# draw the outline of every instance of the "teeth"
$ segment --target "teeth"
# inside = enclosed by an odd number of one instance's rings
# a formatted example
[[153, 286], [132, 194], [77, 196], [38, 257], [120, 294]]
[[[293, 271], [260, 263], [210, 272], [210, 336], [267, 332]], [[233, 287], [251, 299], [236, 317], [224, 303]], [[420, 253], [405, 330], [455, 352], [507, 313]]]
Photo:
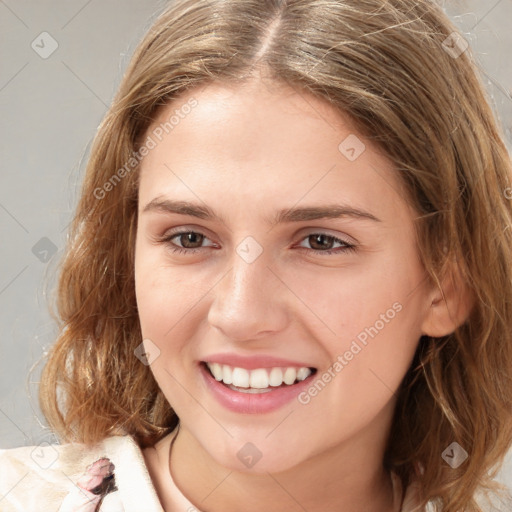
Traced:
[[248, 371], [242, 368], [234, 367], [232, 374], [232, 384], [235, 386], [247, 388], [249, 387], [250, 379], [250, 375]]
[[222, 379], [225, 384], [232, 384], [232, 368], [226, 365], [222, 365]]
[[269, 381], [270, 386], [279, 386], [282, 384], [283, 380], [283, 374], [281, 368], [272, 368], [270, 372]]
[[283, 384], [292, 385], [297, 381], [303, 381], [311, 374], [311, 370], [306, 367], [297, 368], [293, 367], [285, 367], [287, 368], [276, 367], [269, 369], [261, 368], [252, 370], [215, 363], [206, 363], [213, 376], [217, 381], [221, 381], [228, 385], [236, 386], [238, 388], [247, 388], [247, 392], [254, 392], [250, 390], [266, 389], [270, 387], [278, 387]]
[[294, 383], [296, 379], [297, 375], [297, 371], [293, 368], [287, 368], [284, 374], [283, 381], [284, 379], [285, 384], [290, 385]]
[[267, 372], [265, 369], [257, 369], [250, 372], [249, 382], [251, 388], [256, 388], [261, 389], [269, 387], [269, 380]]
[[251, 388], [238, 388], [232, 385], [228, 385], [229, 388], [235, 391], [236, 391], [248, 394], [260, 394], [270, 392], [272, 391], [272, 388], [259, 389], [250, 387]]
[[311, 370], [309, 368], [301, 367], [297, 372], [297, 379], [300, 381], [304, 380], [311, 374]]
[[212, 374], [217, 381], [219, 381], [223, 380], [223, 371], [221, 366], [217, 363], [212, 363], [214, 364], [209, 365], [210, 370]]

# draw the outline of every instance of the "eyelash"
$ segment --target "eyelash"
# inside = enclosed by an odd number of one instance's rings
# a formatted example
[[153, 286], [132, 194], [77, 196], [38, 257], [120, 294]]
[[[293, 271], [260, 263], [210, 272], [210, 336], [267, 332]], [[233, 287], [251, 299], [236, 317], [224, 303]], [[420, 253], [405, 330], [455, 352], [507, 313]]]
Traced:
[[[346, 252], [356, 252], [356, 246], [332, 235], [325, 233], [320, 232], [309, 234], [302, 239], [303, 240], [316, 235], [324, 236], [336, 243], [337, 242], [345, 245], [336, 249], [322, 250], [314, 249], [310, 249], [302, 247], [301, 248], [309, 252], [313, 252], [317, 254], [327, 255], [338, 254]], [[203, 248], [192, 248], [192, 249], [176, 246], [171, 240], [176, 237], [183, 234], [189, 234], [191, 233], [200, 235], [207, 238], [204, 234], [196, 231], [188, 230], [183, 230], [174, 232], [160, 239], [160, 242], [167, 244], [173, 253], [184, 254], [194, 254], [200, 251]]]

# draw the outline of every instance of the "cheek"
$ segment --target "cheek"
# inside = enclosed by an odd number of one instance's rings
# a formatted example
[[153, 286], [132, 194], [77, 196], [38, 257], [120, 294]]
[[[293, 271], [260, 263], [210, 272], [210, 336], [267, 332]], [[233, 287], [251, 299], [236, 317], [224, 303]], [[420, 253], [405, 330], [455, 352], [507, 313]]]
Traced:
[[179, 415], [190, 408], [189, 395], [183, 392], [183, 386], [194, 367], [193, 346], [190, 342], [197, 322], [190, 321], [197, 313], [195, 308], [204, 294], [200, 287], [200, 279], [192, 273], [179, 268], [171, 268], [165, 264], [165, 260], [155, 248], [145, 248], [136, 249], [135, 268], [135, 278], [137, 305], [142, 334], [146, 345], [146, 351], [153, 355], [151, 359], [150, 368], [158, 385], [175, 411]]
[[141, 245], [136, 247], [135, 266], [135, 282], [137, 305], [143, 336], [163, 341], [175, 324], [186, 315], [189, 310], [197, 303], [201, 296], [201, 276], [195, 273], [179, 267], [172, 268], [167, 265], [160, 249], [146, 247]]
[[[415, 290], [422, 279], [422, 273], [419, 265], [400, 260], [393, 254], [376, 257], [374, 263], [353, 264], [349, 266], [329, 269], [313, 266], [300, 269], [280, 269], [283, 279], [296, 296], [295, 318], [312, 326], [317, 324], [319, 329], [314, 329], [314, 335], [320, 340], [324, 339], [336, 349], [342, 349], [344, 345], [336, 345], [341, 342], [353, 339], [362, 333], [361, 337], [364, 341], [364, 332], [375, 325], [379, 332], [390, 331], [403, 324], [403, 317], [407, 316], [413, 322], [405, 322], [408, 328], [414, 328], [420, 315], [421, 302]], [[408, 311], [405, 315], [397, 310]]]
[[[329, 275], [313, 274], [306, 280], [295, 277], [298, 293], [322, 321], [314, 334], [326, 350], [331, 364], [340, 363], [330, 372], [344, 377], [338, 379], [340, 393], [348, 393], [367, 397], [375, 394], [375, 389], [379, 388], [388, 397], [397, 388], [410, 365], [420, 338], [424, 304], [421, 284], [424, 273], [414, 254], [406, 260], [395, 253], [386, 257], [379, 257], [379, 265], [366, 265], [359, 270], [353, 268], [340, 270]], [[309, 282], [309, 287], [305, 284], [300, 287], [299, 282]], [[346, 403], [347, 395], [341, 402]]]

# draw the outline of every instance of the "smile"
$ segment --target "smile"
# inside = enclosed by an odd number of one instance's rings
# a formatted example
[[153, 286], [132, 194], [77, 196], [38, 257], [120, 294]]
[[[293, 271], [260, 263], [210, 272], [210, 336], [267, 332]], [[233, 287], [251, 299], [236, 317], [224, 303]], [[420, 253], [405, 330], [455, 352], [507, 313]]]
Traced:
[[[273, 366], [287, 363], [275, 360], [271, 363], [262, 361], [257, 364], [255, 358], [251, 361], [245, 360], [246, 366], [252, 366], [251, 369], [213, 361], [201, 362], [198, 366], [208, 393], [218, 403], [223, 407], [233, 412], [245, 414], [260, 414], [269, 413], [282, 407], [288, 403], [293, 403], [297, 396], [310, 385], [312, 377], [318, 370], [305, 366]], [[257, 367], [260, 365], [269, 367]]]
[[231, 389], [239, 392], [252, 393], [262, 393], [269, 392], [276, 388], [283, 386], [292, 386], [297, 382], [301, 382], [311, 375], [315, 370], [311, 368], [305, 367], [296, 368], [292, 367], [259, 368], [250, 370], [239, 367], [233, 367], [229, 365], [216, 363], [205, 363], [211, 374], [216, 380], [225, 384]]

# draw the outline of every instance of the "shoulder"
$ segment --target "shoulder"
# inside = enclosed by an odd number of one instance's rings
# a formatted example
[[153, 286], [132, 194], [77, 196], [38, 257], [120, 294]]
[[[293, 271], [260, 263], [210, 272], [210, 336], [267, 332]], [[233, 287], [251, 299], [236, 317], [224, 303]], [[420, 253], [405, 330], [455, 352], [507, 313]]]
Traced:
[[418, 482], [414, 481], [406, 488], [400, 512], [430, 512], [427, 504], [427, 508], [421, 509], [419, 507], [419, 486]]
[[[473, 498], [480, 507], [482, 511], [505, 512], [512, 511], [512, 494], [506, 485], [503, 493], [485, 492], [480, 489], [474, 494]], [[406, 489], [404, 495], [400, 512], [434, 512], [442, 510], [442, 506], [436, 503], [433, 499], [429, 500], [424, 507], [420, 507], [420, 482], [415, 478]]]
[[408, 485], [404, 492], [402, 492], [403, 488], [399, 478], [396, 474], [392, 473], [393, 483], [396, 494], [396, 501], [401, 504], [399, 510], [401, 512], [433, 512], [436, 510], [433, 504], [429, 501], [424, 507], [420, 507], [420, 501], [419, 497], [420, 485], [419, 481], [415, 479]]
[[[147, 475], [141, 451], [131, 436], [111, 436], [91, 446], [79, 443], [51, 444], [44, 442], [39, 445], [0, 450], [0, 509], [5, 512], [20, 511], [54, 510], [62, 512], [75, 510], [95, 510], [100, 500], [102, 502], [101, 511], [124, 511], [117, 497], [117, 480], [130, 480], [130, 476]], [[151, 484], [146, 477], [146, 486]], [[106, 506], [117, 501], [116, 505]]]

